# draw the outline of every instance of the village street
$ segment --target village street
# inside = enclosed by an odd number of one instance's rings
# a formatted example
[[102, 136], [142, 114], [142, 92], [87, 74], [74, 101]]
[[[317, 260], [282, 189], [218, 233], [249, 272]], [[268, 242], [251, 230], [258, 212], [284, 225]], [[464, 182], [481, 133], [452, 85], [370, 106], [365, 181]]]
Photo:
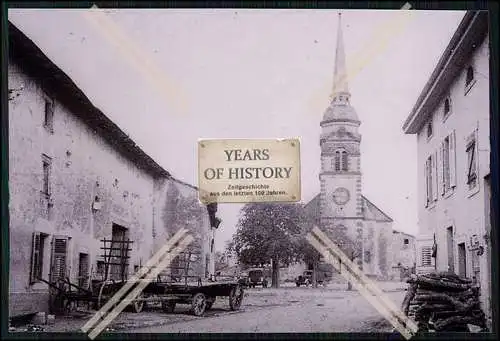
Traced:
[[[372, 306], [356, 291], [337, 290], [330, 288], [325, 289], [299, 288], [292, 287], [276, 289], [250, 289], [241, 310], [237, 312], [228, 312], [227, 303], [223, 300], [214, 305], [213, 311], [203, 318], [194, 318], [188, 321], [176, 322], [154, 327], [131, 329], [133, 333], [271, 333], [294, 332], [298, 333], [325, 332], [391, 332], [392, 328]], [[397, 306], [402, 302], [405, 290], [386, 292]]]
[[[356, 291], [345, 291], [345, 284], [331, 284], [326, 288], [313, 288], [285, 286], [278, 289], [270, 288], [258, 288], [246, 290], [244, 301], [239, 311], [230, 311], [227, 299], [221, 298], [216, 301], [211, 310], [206, 311], [204, 317], [195, 317], [189, 313], [189, 305], [178, 305], [174, 314], [163, 313], [160, 308], [150, 307], [138, 314], [131, 312], [122, 312], [107, 328], [107, 332], [154, 333], [250, 333], [309, 332], [391, 332], [392, 328], [372, 306]], [[69, 317], [57, 317], [55, 324], [43, 326], [44, 330], [50, 332], [59, 332], [78, 331], [95, 312]], [[391, 282], [379, 285], [396, 305], [400, 306], [404, 296], [406, 283]], [[21, 327], [16, 331], [23, 331]]]

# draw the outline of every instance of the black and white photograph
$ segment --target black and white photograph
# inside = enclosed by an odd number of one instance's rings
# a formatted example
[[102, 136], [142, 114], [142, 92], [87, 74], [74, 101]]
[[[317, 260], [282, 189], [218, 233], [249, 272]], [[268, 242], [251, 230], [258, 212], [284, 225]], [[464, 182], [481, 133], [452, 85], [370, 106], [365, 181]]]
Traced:
[[[396, 9], [144, 8], [8, 8], [8, 17], [8, 185], [8, 307], [9, 333], [86, 333], [91, 340], [109, 333], [183, 334], [190, 333], [396, 333], [407, 339], [419, 333], [438, 332], [490, 333], [495, 329], [493, 289], [492, 238], [490, 156], [490, 22], [488, 10], [420, 10], [407, 3]], [[239, 171], [237, 182], [219, 184], [215, 193], [202, 186], [224, 173], [215, 156], [217, 152]], [[266, 145], [275, 140], [288, 143], [289, 157]], [[203, 140], [215, 140], [211, 153], [202, 156]], [[226, 197], [207, 202], [205, 195]], [[288, 194], [288, 177], [294, 181]], [[271, 187], [280, 180], [280, 191]], [[282, 168], [275, 160], [287, 160]], [[230, 148], [228, 140], [240, 143]], [[244, 138], [252, 146], [242, 147]]]

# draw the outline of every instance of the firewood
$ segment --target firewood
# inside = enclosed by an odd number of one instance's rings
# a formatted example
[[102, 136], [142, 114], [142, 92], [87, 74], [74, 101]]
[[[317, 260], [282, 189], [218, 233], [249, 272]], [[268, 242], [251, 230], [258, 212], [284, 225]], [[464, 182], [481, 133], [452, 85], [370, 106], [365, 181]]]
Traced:
[[477, 321], [477, 319], [473, 317], [465, 316], [453, 316], [448, 318], [436, 321], [434, 325], [435, 325], [436, 330], [442, 330], [449, 326], [453, 324], [461, 324], [465, 325], [469, 323], [472, 324], [482, 323], [479, 321]]
[[435, 290], [439, 288], [441, 289], [447, 289], [451, 291], [460, 291], [458, 290], [464, 291], [469, 289], [470, 287], [469, 285], [461, 283], [456, 283], [448, 281], [445, 281], [438, 279], [429, 278], [424, 276], [420, 276], [416, 282], [422, 289], [433, 289]]

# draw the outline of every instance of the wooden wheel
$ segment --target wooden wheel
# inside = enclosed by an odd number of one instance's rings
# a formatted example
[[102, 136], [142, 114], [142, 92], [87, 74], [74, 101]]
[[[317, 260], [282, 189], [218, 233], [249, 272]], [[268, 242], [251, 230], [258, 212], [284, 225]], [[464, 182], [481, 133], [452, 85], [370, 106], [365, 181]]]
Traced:
[[206, 310], [207, 310], [211, 309], [216, 299], [216, 297], [214, 296], [212, 297], [208, 297], [206, 304]]
[[175, 309], [176, 303], [175, 301], [163, 301], [162, 304], [162, 308], [164, 312], [169, 313], [173, 313]]
[[241, 286], [237, 285], [236, 286], [232, 288], [230, 293], [229, 300], [229, 304], [232, 311], [237, 310], [240, 308], [243, 298], [244, 292]]
[[[140, 300], [134, 300], [131, 304], [134, 313], [139, 313], [143, 310], [145, 302]], [[137, 298], [139, 299], [143, 298], [143, 295], [141, 295]]]
[[207, 303], [206, 296], [202, 293], [197, 293], [193, 296], [192, 301], [192, 311], [195, 316], [202, 316], [206, 309]]

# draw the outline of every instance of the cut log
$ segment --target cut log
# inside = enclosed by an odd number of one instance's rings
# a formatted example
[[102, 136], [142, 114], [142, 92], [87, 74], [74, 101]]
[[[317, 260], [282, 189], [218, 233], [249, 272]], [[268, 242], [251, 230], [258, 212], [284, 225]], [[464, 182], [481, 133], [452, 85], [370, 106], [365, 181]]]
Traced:
[[439, 320], [435, 322], [435, 326], [436, 330], [443, 330], [448, 327], [452, 325], [456, 325], [457, 324], [467, 326], [467, 324], [476, 324], [482, 327], [484, 325], [484, 321], [477, 321], [477, 319], [473, 317], [465, 316], [455, 316]]
[[471, 288], [466, 284], [455, 283], [451, 282], [434, 279], [422, 277], [420, 277], [417, 282], [419, 286], [423, 289], [428, 289], [436, 291], [443, 291], [447, 290], [454, 291], [465, 291]]

